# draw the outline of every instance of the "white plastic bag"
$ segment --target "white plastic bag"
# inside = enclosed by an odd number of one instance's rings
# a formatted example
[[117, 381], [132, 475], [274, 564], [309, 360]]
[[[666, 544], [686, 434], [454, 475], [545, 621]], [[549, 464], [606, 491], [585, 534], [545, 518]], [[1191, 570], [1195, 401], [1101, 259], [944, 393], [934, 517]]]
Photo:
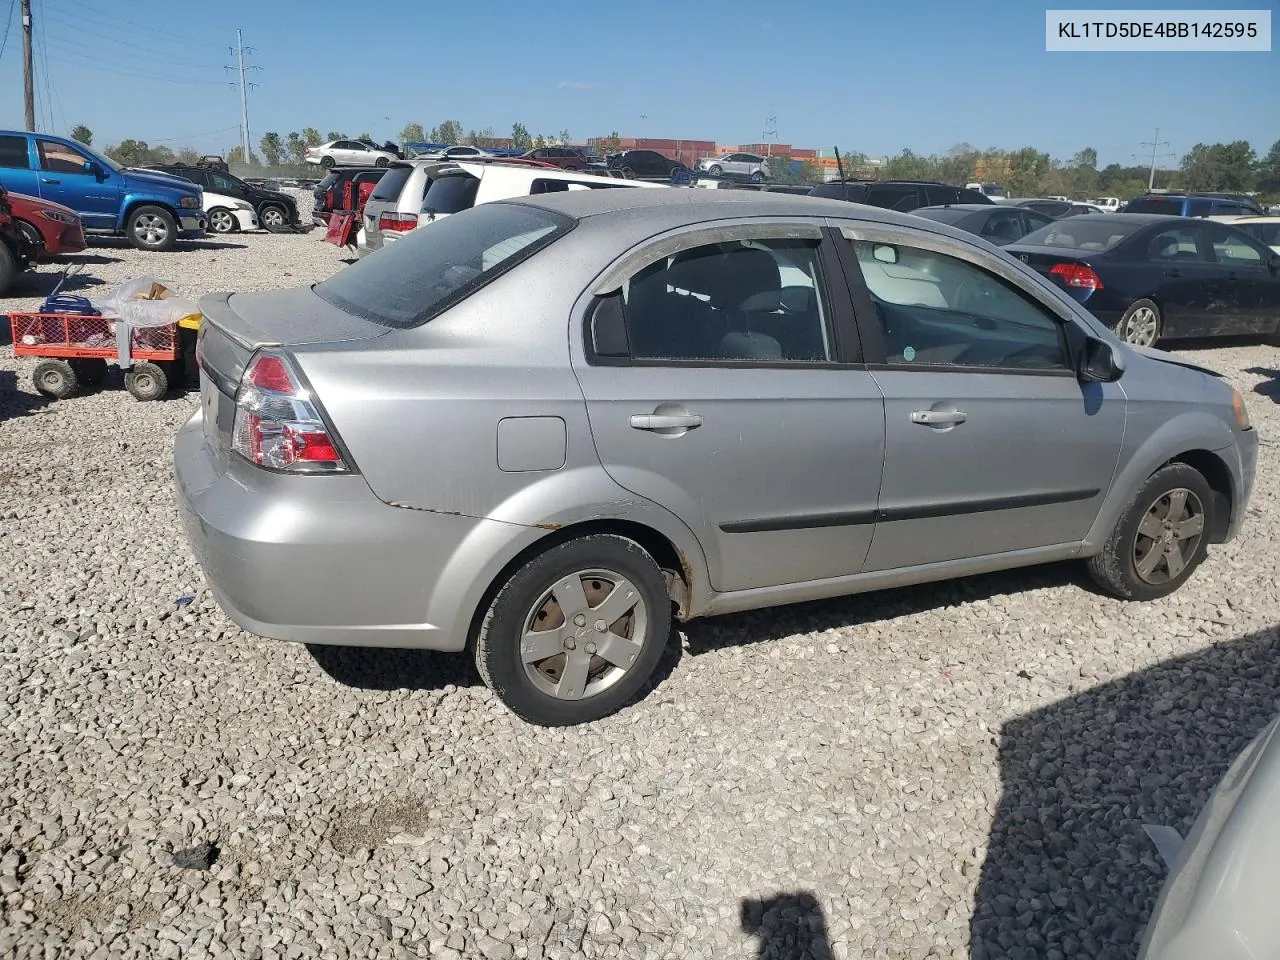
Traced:
[[[172, 283], [149, 276], [143, 276], [126, 281], [109, 298], [91, 301], [104, 317], [115, 319], [114, 329], [119, 366], [124, 370], [131, 366], [132, 331], [136, 328], [165, 326], [198, 312], [197, 302], [179, 295]], [[152, 289], [153, 285], [162, 286], [169, 295], [164, 299], [138, 299]]]

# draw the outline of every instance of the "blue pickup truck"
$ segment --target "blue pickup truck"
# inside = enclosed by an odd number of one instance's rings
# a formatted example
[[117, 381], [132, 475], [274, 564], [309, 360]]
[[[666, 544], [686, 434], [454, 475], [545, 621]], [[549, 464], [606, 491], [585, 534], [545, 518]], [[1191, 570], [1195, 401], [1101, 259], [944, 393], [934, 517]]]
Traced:
[[124, 167], [77, 141], [47, 134], [0, 130], [0, 184], [13, 193], [25, 194], [64, 204], [79, 213], [86, 234], [125, 236], [139, 250], [169, 251], [177, 240], [202, 236], [206, 225], [201, 187], [167, 176]]

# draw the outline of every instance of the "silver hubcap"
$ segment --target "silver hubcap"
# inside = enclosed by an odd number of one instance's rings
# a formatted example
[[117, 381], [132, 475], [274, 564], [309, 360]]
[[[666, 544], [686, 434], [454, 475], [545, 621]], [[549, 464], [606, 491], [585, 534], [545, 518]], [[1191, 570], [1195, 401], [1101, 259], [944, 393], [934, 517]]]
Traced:
[[135, 219], [134, 233], [142, 242], [152, 245], [162, 243], [167, 237], [169, 232], [168, 227], [164, 220], [156, 215], [145, 215]]
[[1158, 330], [1158, 318], [1156, 312], [1148, 307], [1141, 307], [1131, 313], [1125, 321], [1122, 333], [1122, 339], [1132, 344], [1143, 346], [1152, 346], [1156, 342]]
[[211, 228], [216, 232], [230, 232], [233, 226], [232, 217], [230, 213], [223, 211], [216, 211], [210, 215], [209, 222]]
[[536, 601], [524, 623], [519, 652], [529, 679], [538, 690], [557, 699], [578, 700], [597, 695], [616, 684], [633, 667], [642, 651], [648, 625], [647, 611], [641, 593], [628, 579], [616, 572], [602, 569], [589, 569], [561, 578]]
[[280, 211], [275, 208], [268, 208], [263, 213], [261, 218], [264, 225], [271, 226], [278, 226], [283, 224], [284, 218]]
[[1198, 549], [1204, 530], [1204, 513], [1201, 501], [1193, 491], [1185, 488], [1176, 488], [1157, 499], [1148, 510], [1138, 528], [1134, 544], [1134, 557], [1135, 569], [1143, 581], [1154, 585], [1166, 583], [1179, 576]]

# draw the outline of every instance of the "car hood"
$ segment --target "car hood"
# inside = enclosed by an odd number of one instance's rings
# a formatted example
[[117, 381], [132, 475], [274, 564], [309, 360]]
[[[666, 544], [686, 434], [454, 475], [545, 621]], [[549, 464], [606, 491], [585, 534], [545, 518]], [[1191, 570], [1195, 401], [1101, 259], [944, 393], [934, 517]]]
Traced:
[[27, 195], [9, 192], [5, 195], [16, 215], [25, 209], [34, 212], [38, 210], [48, 210], [78, 217], [78, 212], [67, 206], [47, 200]]
[[260, 190], [255, 192], [264, 200], [273, 200], [289, 204], [293, 204], [296, 202], [293, 197], [283, 192], [275, 191]]
[[193, 182], [179, 176], [151, 170], [141, 170], [134, 168], [125, 168], [125, 175], [130, 184], [149, 185], [181, 190], [198, 196], [202, 191], [201, 187]]
[[1157, 349], [1129, 344], [1128, 348], [1141, 355], [1163, 363], [1178, 366], [1222, 379], [1224, 374], [1216, 370], [1184, 359], [1180, 356]]

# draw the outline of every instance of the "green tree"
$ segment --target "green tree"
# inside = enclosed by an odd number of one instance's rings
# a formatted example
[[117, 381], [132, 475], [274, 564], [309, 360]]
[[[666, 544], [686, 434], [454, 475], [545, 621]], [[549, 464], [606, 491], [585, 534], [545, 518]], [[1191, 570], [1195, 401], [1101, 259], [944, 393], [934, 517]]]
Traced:
[[166, 146], [161, 145], [150, 149], [147, 162], [152, 163], [164, 163], [166, 164], [174, 162], [176, 156], [173, 150]]
[[493, 130], [490, 126], [477, 131], [472, 129], [466, 136], [462, 142], [475, 146], [487, 146], [495, 139]]
[[432, 130], [429, 138], [432, 142], [450, 145], [460, 144], [463, 140], [465, 135], [461, 122], [454, 120], [447, 120]]
[[325, 142], [329, 142], [340, 139], [346, 139], [346, 135], [340, 132], [330, 131], [326, 135]]
[[1052, 167], [1050, 156], [1029, 146], [1015, 151], [1009, 156], [1010, 170], [1006, 186], [1011, 196], [1037, 196], [1043, 193], [1042, 188]]
[[192, 147], [187, 146], [178, 151], [175, 158], [177, 162], [189, 165], [193, 165], [197, 163], [200, 158], [200, 153]]
[[260, 148], [267, 165], [274, 168], [282, 164], [285, 154], [285, 147], [278, 132], [268, 132], [261, 137]]
[[225, 159], [229, 166], [236, 167], [257, 167], [261, 165], [260, 157], [250, 151], [249, 159], [246, 164], [244, 157], [244, 151], [242, 146], [237, 146], [228, 151]]
[[372, 138], [370, 132], [363, 132], [358, 135], [357, 139], [362, 140], [371, 140]]
[[309, 127], [303, 129], [302, 133], [302, 137], [305, 147], [316, 147], [325, 142], [317, 129]]
[[125, 139], [118, 145], [106, 147], [106, 152], [119, 163], [125, 166], [134, 166], [148, 162], [150, 149], [146, 142], [134, 139]]
[[77, 124], [71, 129], [70, 134], [71, 138], [86, 145], [92, 145], [93, 133], [85, 124]]
[[287, 160], [292, 164], [299, 165], [304, 163], [306, 143], [301, 134], [295, 130], [287, 134], [285, 141], [285, 148]]
[[1183, 157], [1180, 166], [1186, 188], [1192, 190], [1245, 191], [1253, 185], [1256, 154], [1249, 142], [1241, 140], [1226, 144], [1219, 143], [1211, 144], [1198, 143]]
[[884, 168], [884, 178], [889, 179], [920, 180], [933, 179], [936, 175], [936, 164], [929, 158], [918, 155], [909, 149], [905, 148], [898, 155], [890, 159]]
[[421, 123], [417, 122], [408, 122], [404, 127], [400, 133], [400, 141], [402, 144], [412, 142], [422, 142], [426, 140], [426, 134]]
[[618, 131], [614, 130], [608, 136], [599, 138], [595, 141], [595, 145], [600, 152], [605, 155], [618, 152], [621, 148], [621, 140]]
[[1277, 140], [1270, 148], [1267, 154], [1258, 163], [1258, 190], [1267, 193], [1275, 193], [1280, 192], [1280, 140]]
[[562, 129], [558, 136], [558, 144], [565, 145], [570, 142], [571, 138], [569, 131], [566, 129]]
[[513, 124], [511, 137], [514, 147], [523, 150], [529, 150], [532, 146], [532, 138], [526, 126], [522, 122], [517, 122]]

